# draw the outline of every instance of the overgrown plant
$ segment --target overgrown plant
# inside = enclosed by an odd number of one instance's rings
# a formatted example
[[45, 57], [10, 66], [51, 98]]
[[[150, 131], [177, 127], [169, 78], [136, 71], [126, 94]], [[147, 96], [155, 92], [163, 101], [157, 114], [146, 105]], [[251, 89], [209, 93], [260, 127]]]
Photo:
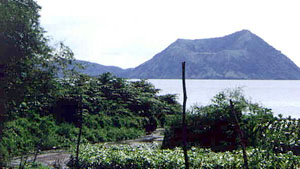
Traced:
[[[138, 146], [118, 145], [109, 145], [103, 144], [93, 145], [87, 144], [89, 145], [82, 145], [81, 149], [82, 149], [80, 157], [80, 168], [87, 168], [111, 169], [120, 168], [153, 168], [176, 169], [181, 169], [185, 168], [184, 161], [184, 157], [181, 149], [177, 148], [173, 149], [161, 149], [156, 145], [142, 145]], [[207, 149], [192, 147], [188, 152], [190, 160], [190, 168], [205, 168], [209, 169], [224, 168], [236, 169], [243, 168], [243, 159], [241, 151], [233, 150], [235, 151], [229, 152], [229, 151], [217, 153]], [[268, 169], [279, 168], [296, 168], [300, 167], [300, 157], [296, 156], [291, 153], [281, 154], [272, 153], [268, 159], [266, 156], [266, 151], [257, 151], [257, 149], [248, 149], [247, 153], [249, 156], [249, 168], [264, 168]], [[71, 160], [69, 164], [71, 168], [74, 164]]]
[[[236, 110], [239, 123], [244, 134], [245, 142], [247, 146], [255, 147], [277, 153], [281, 152], [284, 153], [291, 151], [296, 154], [299, 154], [299, 143], [300, 139], [299, 134], [299, 120], [289, 118], [285, 119], [281, 117], [274, 117], [271, 110], [249, 101], [244, 97], [240, 89], [236, 90], [229, 90], [221, 92], [214, 97], [211, 105], [200, 107], [199, 106], [193, 107], [189, 113], [187, 122], [188, 126], [188, 140], [190, 146], [198, 146], [208, 148], [210, 148], [215, 151], [222, 151], [239, 149], [239, 145], [236, 138], [238, 138], [236, 129], [230, 109], [230, 100], [232, 100]], [[179, 120], [175, 120], [167, 130], [163, 145], [164, 148], [173, 148], [180, 145], [181, 136], [180, 135], [181, 126]]]

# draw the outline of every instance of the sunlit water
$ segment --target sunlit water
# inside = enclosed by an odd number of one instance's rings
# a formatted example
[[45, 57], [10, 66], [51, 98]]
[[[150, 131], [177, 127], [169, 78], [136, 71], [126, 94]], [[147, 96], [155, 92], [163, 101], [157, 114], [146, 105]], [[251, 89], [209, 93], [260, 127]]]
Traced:
[[[268, 108], [272, 109], [275, 115], [282, 114], [286, 117], [290, 116], [294, 118], [300, 118], [300, 80], [186, 80], [187, 92], [188, 97], [187, 104], [188, 107], [195, 104], [202, 105], [208, 105], [213, 97], [219, 92], [226, 89], [231, 88], [235, 88], [242, 87], [243, 90], [246, 97], [253, 102], [259, 103], [264, 106]], [[178, 101], [182, 103], [182, 81], [175, 79], [171, 80], [151, 79], [150, 82], [155, 85], [156, 88], [161, 89], [160, 94], [178, 94]]]

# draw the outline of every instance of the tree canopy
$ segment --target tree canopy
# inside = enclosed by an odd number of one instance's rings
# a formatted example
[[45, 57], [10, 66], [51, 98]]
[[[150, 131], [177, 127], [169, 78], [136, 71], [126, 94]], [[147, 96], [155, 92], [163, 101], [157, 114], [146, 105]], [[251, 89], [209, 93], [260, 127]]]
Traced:
[[[45, 35], [44, 29], [40, 25], [39, 17], [40, 19], [39, 10], [42, 8], [33, 0], [0, 0], [0, 68], [2, 108], [6, 107], [6, 113], [12, 104], [17, 105], [25, 100], [32, 99], [32, 96], [38, 97], [47, 95], [53, 87], [51, 87], [51, 79], [56, 76], [58, 69], [61, 64], [65, 64], [67, 60], [72, 59], [73, 55], [70, 49], [62, 44], [56, 49], [49, 45], [49, 40]], [[4, 108], [0, 117], [3, 119], [4, 115]]]

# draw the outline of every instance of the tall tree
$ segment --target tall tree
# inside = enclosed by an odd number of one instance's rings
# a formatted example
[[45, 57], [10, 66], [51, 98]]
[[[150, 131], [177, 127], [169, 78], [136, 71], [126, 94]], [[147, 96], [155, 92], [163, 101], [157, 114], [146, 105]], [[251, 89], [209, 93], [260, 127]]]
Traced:
[[70, 49], [61, 44], [59, 48], [55, 49], [50, 46], [48, 38], [44, 35], [45, 31], [40, 25], [39, 20], [40, 16], [38, 12], [42, 8], [33, 0], [0, 0], [0, 73], [2, 94], [2, 98], [6, 98], [5, 99], [7, 109], [7, 104], [17, 104], [23, 101], [26, 96], [30, 96], [30, 99], [35, 99], [42, 94], [48, 93], [51, 88], [49, 86], [51, 81], [56, 76], [58, 69], [61, 64], [66, 64], [68, 59], [72, 58], [73, 54]]
[[45, 100], [51, 98], [50, 96], [55, 92], [55, 77], [59, 69], [60, 68], [65, 66], [73, 56], [71, 50], [62, 44], [57, 48], [54, 48], [49, 45], [49, 40], [45, 35], [44, 29], [40, 25], [39, 16], [40, 7], [35, 0], [0, 0], [0, 138], [2, 134], [2, 129], [5, 121], [14, 119], [21, 114], [16, 109], [22, 105], [26, 105], [28, 110], [35, 111], [44, 111], [40, 108], [44, 106]]

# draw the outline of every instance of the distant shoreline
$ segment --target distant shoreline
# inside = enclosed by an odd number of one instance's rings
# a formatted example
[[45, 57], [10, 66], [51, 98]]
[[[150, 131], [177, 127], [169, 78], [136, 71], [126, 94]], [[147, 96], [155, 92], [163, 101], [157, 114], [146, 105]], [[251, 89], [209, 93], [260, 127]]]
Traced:
[[[299, 79], [198, 79], [190, 78], [186, 78], [186, 80], [221, 80], [219, 81], [224, 80], [232, 80], [247, 81], [245, 80], [249, 81], [247, 80], [256, 81], [300, 81]], [[183, 80], [179, 78], [178, 79], [172, 78], [168, 79], [170, 78], [156, 78], [152, 79], [152, 78], [147, 79], [146, 77], [146, 79], [130, 78], [126, 78], [124, 79], [133, 80]]]

